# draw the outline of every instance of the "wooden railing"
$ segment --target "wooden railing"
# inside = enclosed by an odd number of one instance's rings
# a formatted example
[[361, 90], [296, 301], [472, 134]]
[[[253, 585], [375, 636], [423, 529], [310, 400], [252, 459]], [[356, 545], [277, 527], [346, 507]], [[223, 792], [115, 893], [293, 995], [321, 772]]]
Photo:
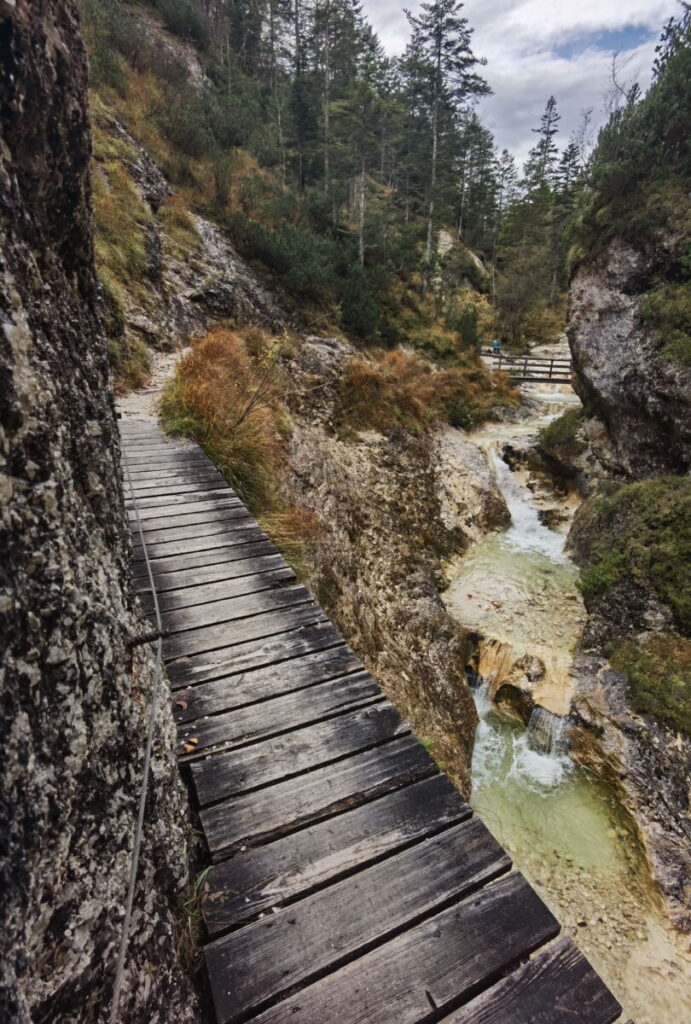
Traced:
[[569, 358], [561, 357], [545, 358], [526, 355], [516, 356], [494, 351], [489, 349], [482, 352], [485, 357], [492, 358], [492, 370], [506, 372], [513, 382], [546, 382], [571, 384], [572, 363]]

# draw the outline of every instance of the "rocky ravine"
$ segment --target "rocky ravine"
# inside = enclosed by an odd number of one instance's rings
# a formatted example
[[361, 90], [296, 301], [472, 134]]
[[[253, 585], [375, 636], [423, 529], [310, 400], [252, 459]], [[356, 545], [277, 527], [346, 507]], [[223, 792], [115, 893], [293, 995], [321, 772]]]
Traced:
[[335, 429], [339, 379], [346, 361], [356, 353], [350, 346], [336, 340], [308, 339], [290, 369], [296, 388], [292, 404], [294, 423], [286, 485], [292, 499], [317, 514], [320, 524], [319, 538], [311, 549], [310, 582], [315, 595], [419, 736], [432, 742], [434, 753], [467, 796], [470, 788], [470, 761], [477, 717], [465, 677], [467, 646], [464, 630], [447, 614], [439, 595], [444, 586], [442, 561], [482, 532], [499, 525], [506, 516], [506, 509], [488, 473], [471, 474], [450, 493], [444, 485], [464, 443], [463, 435], [455, 431], [453, 444], [444, 435], [415, 437], [401, 430], [385, 435], [367, 431], [346, 439]]

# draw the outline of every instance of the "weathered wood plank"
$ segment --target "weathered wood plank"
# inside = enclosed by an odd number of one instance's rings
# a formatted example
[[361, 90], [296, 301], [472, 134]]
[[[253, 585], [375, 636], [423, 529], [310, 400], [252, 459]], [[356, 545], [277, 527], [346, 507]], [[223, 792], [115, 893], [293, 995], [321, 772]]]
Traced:
[[[138, 508], [140, 518], [156, 518], [156, 515], [171, 515], [183, 514], [188, 511], [186, 506], [191, 505], [200, 506], [189, 511], [204, 511], [204, 504], [233, 500], [240, 504], [240, 500], [235, 493], [228, 487], [219, 487], [209, 488], [198, 493], [193, 489], [186, 489], [176, 493], [167, 493], [162, 495], [144, 496], [137, 495], [136, 499], [126, 498], [129, 519], [134, 518], [134, 505]], [[148, 514], [150, 509], [152, 514]]]
[[[222, 487], [227, 483], [215, 467], [209, 466], [201, 469], [180, 471], [176, 470], [154, 473], [143, 471], [132, 473], [131, 487], [136, 496], [153, 491], [162, 491], [166, 493], [168, 488], [182, 486], [194, 489], [203, 485], [215, 483], [216, 487]], [[125, 479], [126, 493], [129, 493], [130, 481]]]
[[[343, 692], [344, 707], [331, 707], [332, 717], [280, 734], [250, 745], [192, 763], [192, 776], [201, 806], [305, 772], [410, 732], [410, 727], [383, 698], [375, 683], [360, 678], [358, 684], [352, 684], [349, 704], [368, 706], [347, 710], [348, 694]], [[191, 736], [199, 739], [199, 747], [205, 742], [207, 751], [213, 740], [220, 746], [223, 742], [218, 733], [205, 736], [197, 723], [188, 723], [181, 729], [180, 740], [186, 743]], [[241, 742], [230, 734], [229, 746]]]
[[[213, 550], [158, 560], [152, 567], [158, 593], [218, 578], [229, 578], [236, 572], [237, 576], [250, 574], [255, 568], [259, 572], [263, 565], [282, 566], [286, 564], [275, 545], [259, 530], [254, 530], [234, 546], [226, 545]], [[143, 558], [133, 568], [133, 587], [136, 592], [149, 589], [149, 578]], [[274, 559], [272, 563], [267, 562], [269, 558]]]
[[[209, 627], [215, 624], [228, 624], [264, 613], [303, 604], [311, 600], [310, 592], [301, 584], [286, 587], [252, 593], [187, 608], [172, 609], [163, 613], [162, 618], [164, 629], [170, 635], [176, 634], [201, 627]], [[231, 625], [226, 632], [233, 629]]]
[[[210, 583], [186, 586], [180, 589], [158, 593], [158, 603], [161, 611], [167, 611], [195, 606], [215, 601], [248, 595], [257, 592], [278, 588], [295, 581], [296, 577], [294, 571], [289, 567], [280, 565], [275, 569], [247, 575], [214, 581]], [[140, 601], [145, 614], [153, 614], [154, 602], [150, 592], [140, 593]]]
[[[159, 544], [171, 544], [175, 541], [185, 541], [197, 538], [201, 540], [231, 531], [238, 525], [242, 527], [251, 526], [256, 523], [243, 505], [226, 509], [220, 509], [215, 515], [211, 513], [204, 517], [205, 521], [190, 524], [164, 525], [160, 519], [142, 523], [143, 540], [149, 553]], [[133, 522], [131, 531], [133, 547], [143, 548], [137, 524]]]
[[152, 508], [160, 504], [167, 505], [168, 499], [184, 502], [189, 501], [192, 494], [195, 500], [204, 500], [208, 494], [212, 500], [218, 495], [227, 494], [236, 496], [232, 488], [228, 487], [220, 475], [205, 475], [190, 486], [190, 482], [155, 486], [150, 486], [144, 481], [139, 486], [134, 484], [134, 498], [130, 493], [126, 483], [125, 502], [128, 508], [132, 508], [135, 502], [142, 507], [147, 507], [150, 501]]
[[203, 912], [209, 932], [212, 936], [256, 915], [260, 912], [364, 867], [382, 856], [470, 817], [471, 811], [446, 775], [436, 775], [264, 846], [235, 856], [212, 867], [206, 879], [202, 895]]
[[[324, 970], [333, 969], [384, 940], [403, 927], [453, 900], [458, 900], [510, 868], [510, 860], [478, 818], [473, 818], [302, 900], [207, 945], [205, 951], [219, 1021], [235, 1020], [298, 984], [304, 984]], [[232, 1004], [224, 994], [231, 991]], [[323, 1020], [343, 1020], [327, 1016]]]
[[[157, 560], [173, 556], [230, 546], [247, 542], [247, 538], [258, 533], [262, 536], [266, 536], [259, 528], [253, 525], [244, 525], [247, 523], [252, 524], [253, 520], [243, 520], [243, 526], [234, 529], [229, 526], [223, 533], [215, 533], [209, 536], [191, 537], [175, 541], [157, 541], [147, 545], [150, 559]], [[143, 558], [141, 544], [133, 544], [133, 558], [135, 562]]]
[[167, 661], [227, 646], [231, 643], [238, 644], [251, 640], [259, 640], [291, 631], [299, 626], [316, 623], [324, 618], [323, 612], [311, 601], [295, 607], [282, 608], [269, 612], [238, 620], [200, 627], [175, 634], [164, 639], [164, 656]]
[[[202, 517], [203, 522], [192, 522], [187, 524], [183, 521], [173, 522], [180, 517], [171, 517], [172, 522], [158, 519], [151, 522], [142, 522], [141, 527], [147, 547], [151, 549], [156, 544], [188, 539], [209, 537], [221, 532], [232, 530], [238, 521], [242, 526], [255, 525], [255, 521], [250, 516], [244, 506], [232, 506], [214, 513], [213, 511]], [[133, 548], [141, 548], [141, 539], [137, 522], [130, 524], [133, 544]], [[199, 517], [192, 517], [193, 520]]]
[[514, 971], [492, 988], [478, 996], [456, 1013], [446, 1017], [442, 1024], [611, 1024], [619, 1018], [622, 1009], [602, 981], [570, 939], [563, 939]]
[[199, 448], [191, 442], [186, 444], [142, 439], [127, 443], [122, 446], [129, 460], [135, 457], [156, 457], [161, 454], [175, 453], [182, 454], [199, 453]]
[[[248, 510], [239, 499], [233, 496], [232, 492], [218, 490], [212, 493], [212, 499], [207, 495], [205, 500], [197, 500], [198, 495], [192, 494], [187, 496], [184, 504], [167, 504], [148, 507], [137, 502], [136, 509], [133, 505], [127, 512], [130, 529], [137, 521], [155, 526], [171, 521], [173, 525], [186, 525], [185, 520], [190, 524], [197, 520], [201, 522], [205, 520], [197, 517], [207, 516], [231, 508], [242, 508], [246, 515]], [[181, 520], [177, 524], [174, 520]]]
[[227, 645], [194, 655], [181, 655], [167, 663], [167, 672], [173, 691], [194, 683], [206, 681], [235, 673], [244, 673], [257, 669], [281, 664], [290, 659], [343, 644], [342, 636], [323, 614], [314, 622], [309, 622], [279, 635], [270, 636], [235, 645]]
[[[175, 716], [178, 721], [187, 721], [275, 697], [341, 677], [362, 669], [362, 665], [352, 651], [341, 641], [339, 646], [282, 661], [277, 665], [271, 665], [235, 675], [226, 675], [221, 678], [180, 689], [176, 694]], [[337, 634], [332, 639], [339, 641]]]
[[202, 461], [196, 463], [172, 464], [154, 467], [130, 466], [130, 474], [124, 474], [125, 483], [129, 484], [130, 477], [135, 488], [156, 486], [173, 482], [191, 482], [196, 479], [221, 478], [219, 472], [211, 463]]
[[201, 811], [201, 820], [213, 860], [217, 861], [242, 845], [254, 846], [278, 837], [300, 827], [323, 819], [342, 810], [356, 806], [408, 783], [437, 773], [437, 767], [420, 743], [412, 737], [403, 737], [390, 743], [355, 755], [336, 766], [330, 765], [298, 777], [280, 782], [262, 792], [261, 800], [253, 793], [235, 797]]
[[[288, 998], [254, 1019], [260, 1024], [323, 1024], [328, 1021], [340, 1024], [419, 1024], [436, 1018], [436, 1013], [459, 1004], [464, 998], [496, 979], [504, 970], [557, 935], [560, 925], [520, 874], [514, 873], [429, 919]], [[218, 1023], [225, 1024], [238, 1018], [232, 987], [218, 976], [213, 987]]]
[[132, 469], [139, 469], [153, 467], [169, 468], [171, 465], [190, 466], [194, 467], [207, 464], [212, 465], [207, 456], [199, 448], [194, 447], [187, 449], [180, 449], [172, 448], [168, 451], [163, 451], [157, 454], [143, 454], [126, 452], [127, 462]]
[[[238, 709], [197, 720], [179, 723], [179, 735], [184, 742], [186, 736], [195, 735], [199, 752], [220, 744], [227, 747], [261, 740], [291, 730], [301, 730], [331, 715], [359, 706], [375, 698], [383, 700], [383, 695], [377, 684], [367, 672], [359, 672]], [[205, 788], [205, 778], [215, 791], [229, 772], [233, 774], [236, 763], [231, 756], [205, 760], [193, 777], [200, 782], [199, 791]], [[293, 737], [295, 743], [321, 743], [320, 731], [315, 730], [311, 733]], [[280, 767], [284, 774], [293, 774], [299, 770], [297, 760], [294, 764], [287, 763]], [[325, 748], [333, 748], [337, 740], [326, 729]], [[357, 727], [359, 719], [355, 718], [352, 723]], [[349, 720], [340, 730], [351, 725]], [[318, 757], [323, 758], [322, 752], [316, 751]], [[288, 749], [277, 745], [276, 750]]]

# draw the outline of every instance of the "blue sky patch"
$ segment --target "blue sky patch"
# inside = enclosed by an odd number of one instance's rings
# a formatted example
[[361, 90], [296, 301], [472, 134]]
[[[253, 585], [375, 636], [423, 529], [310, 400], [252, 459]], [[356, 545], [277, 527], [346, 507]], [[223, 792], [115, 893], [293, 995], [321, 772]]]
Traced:
[[592, 47], [609, 53], [629, 51], [659, 36], [660, 32], [656, 30], [651, 31], [648, 26], [631, 26], [616, 30], [590, 33], [578, 35], [554, 49], [555, 56], [571, 60]]

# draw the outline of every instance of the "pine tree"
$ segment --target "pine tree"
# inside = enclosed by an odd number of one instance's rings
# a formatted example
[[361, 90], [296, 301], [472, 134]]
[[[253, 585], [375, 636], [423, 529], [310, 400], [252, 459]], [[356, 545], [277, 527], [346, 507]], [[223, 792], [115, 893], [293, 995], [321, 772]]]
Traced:
[[445, 106], [457, 110], [471, 99], [490, 92], [488, 85], [474, 69], [487, 62], [474, 57], [470, 44], [472, 31], [466, 18], [461, 15], [464, 4], [458, 0], [434, 0], [422, 5], [419, 17], [406, 12], [420, 56], [429, 76], [425, 98], [428, 106], [430, 141], [429, 178], [427, 213], [427, 235], [423, 266], [423, 292], [427, 291], [435, 251], [435, 208], [437, 199], [441, 125], [442, 112]]

